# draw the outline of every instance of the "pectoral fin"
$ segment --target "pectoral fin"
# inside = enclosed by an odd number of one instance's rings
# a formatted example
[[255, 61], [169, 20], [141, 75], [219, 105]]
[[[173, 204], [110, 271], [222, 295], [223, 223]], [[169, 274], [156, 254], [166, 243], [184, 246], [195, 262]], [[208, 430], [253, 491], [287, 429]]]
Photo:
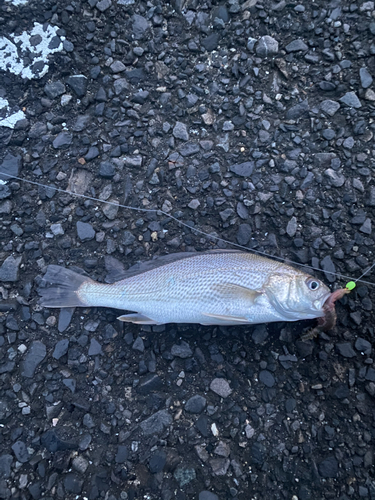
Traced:
[[160, 324], [160, 323], [145, 316], [137, 313], [133, 313], [131, 314], [123, 315], [118, 317], [117, 319], [124, 322], [131, 322], [136, 324], [151, 325], [156, 325]]
[[207, 322], [201, 324], [207, 324], [205, 325], [224, 324], [229, 325], [234, 324], [245, 324], [249, 323], [249, 321], [246, 317], [240, 316], [223, 315], [206, 313], [202, 313], [202, 315], [208, 318]]
[[224, 298], [228, 300], [246, 300], [250, 306], [254, 304], [257, 298], [263, 294], [263, 292], [251, 289], [237, 284], [229, 283], [224, 283], [226, 284], [215, 285], [212, 287], [214, 292], [218, 293]]

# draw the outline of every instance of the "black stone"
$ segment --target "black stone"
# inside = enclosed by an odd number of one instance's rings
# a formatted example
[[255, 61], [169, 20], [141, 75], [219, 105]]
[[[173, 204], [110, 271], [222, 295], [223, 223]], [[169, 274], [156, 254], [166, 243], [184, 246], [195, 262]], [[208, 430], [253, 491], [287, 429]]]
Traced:
[[198, 395], [195, 395], [190, 398], [187, 401], [185, 405], [185, 410], [189, 413], [199, 414], [203, 411], [206, 405], [206, 400], [207, 399], [202, 396]]
[[46, 347], [41, 341], [37, 341], [37, 340], [32, 342], [27, 353], [26, 354], [25, 358], [21, 364], [21, 374], [23, 377], [32, 378], [38, 365], [42, 362], [46, 355]]
[[73, 75], [69, 77], [68, 76], [67, 83], [71, 89], [75, 92], [77, 96], [81, 98], [85, 96], [87, 89], [87, 78], [83, 75]]
[[261, 370], [259, 374], [259, 380], [263, 383], [268, 387], [273, 387], [275, 384], [275, 379], [271, 372], [270, 372], [267, 370]]
[[154, 474], [162, 471], [166, 463], [166, 456], [165, 452], [161, 451], [157, 451], [150, 457], [149, 462], [149, 469], [152, 474]]
[[320, 463], [318, 465], [318, 470], [321, 477], [326, 478], [333, 478], [337, 477], [338, 471], [338, 463], [335, 457], [328, 457], [328, 458], [324, 460]]
[[20, 172], [22, 167], [22, 159], [20, 155], [14, 155], [8, 151], [0, 165], [0, 180], [6, 181], [10, 179], [7, 175], [2, 175], [2, 173], [7, 174], [14, 176], [19, 177]]

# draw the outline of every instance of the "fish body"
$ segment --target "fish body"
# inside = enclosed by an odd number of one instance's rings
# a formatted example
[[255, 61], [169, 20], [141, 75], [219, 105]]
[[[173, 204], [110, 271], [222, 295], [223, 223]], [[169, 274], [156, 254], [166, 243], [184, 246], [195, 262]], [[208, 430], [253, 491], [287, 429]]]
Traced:
[[161, 257], [135, 272], [131, 270], [125, 278], [110, 284], [102, 284], [62, 267], [53, 265], [48, 267], [44, 280], [50, 287], [41, 289], [41, 305], [48, 307], [97, 306], [115, 308], [134, 312], [123, 316], [118, 319], [141, 324], [190, 323], [198, 323], [206, 325], [228, 325], [251, 324], [279, 321], [294, 321], [325, 317], [324, 304], [331, 294], [329, 289], [319, 280], [299, 270], [280, 262], [250, 253], [224, 250], [219, 251], [185, 254], [176, 254], [176, 257]]

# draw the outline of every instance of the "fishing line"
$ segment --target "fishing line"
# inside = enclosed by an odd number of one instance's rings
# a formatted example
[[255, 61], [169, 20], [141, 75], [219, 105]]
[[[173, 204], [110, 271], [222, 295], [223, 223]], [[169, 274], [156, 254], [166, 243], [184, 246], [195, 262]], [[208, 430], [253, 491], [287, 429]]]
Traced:
[[[191, 231], [230, 245], [243, 250], [249, 251], [253, 253], [284, 262], [286, 261], [286, 259], [275, 255], [271, 255], [265, 252], [241, 245], [211, 234], [205, 232], [199, 229], [193, 228], [188, 224], [160, 209], [151, 209], [136, 207], [134, 207], [100, 199], [87, 195], [73, 192], [69, 190], [65, 190], [54, 186], [50, 186], [34, 181], [22, 178], [0, 171], [0, 174], [16, 180], [59, 192], [101, 203], [135, 211], [154, 213], [160, 214], [170, 219], [187, 228]], [[375, 263], [368, 269], [357, 279], [338, 273], [330, 271], [326, 271], [319, 268], [287, 259], [288, 263], [307, 268], [327, 274], [333, 275], [337, 277], [352, 280], [356, 283], [363, 283], [371, 286], [375, 286], [375, 283], [362, 280], [360, 279], [369, 272], [375, 265]]]

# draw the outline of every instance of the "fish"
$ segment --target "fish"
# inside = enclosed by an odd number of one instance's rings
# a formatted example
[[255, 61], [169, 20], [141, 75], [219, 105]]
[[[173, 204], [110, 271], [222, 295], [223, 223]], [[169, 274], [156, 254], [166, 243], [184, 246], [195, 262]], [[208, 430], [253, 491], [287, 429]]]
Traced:
[[285, 321], [289, 322], [319, 318], [318, 328], [322, 331], [330, 329], [336, 324], [335, 302], [349, 291], [345, 288], [333, 292], [320, 280], [300, 270], [281, 262], [252, 253], [235, 250], [213, 250], [202, 252], [189, 252], [166, 255], [132, 267], [112, 283], [100, 283], [90, 278], [58, 265], [49, 265], [42, 281], [40, 305], [49, 308], [78, 307], [105, 307], [118, 309], [129, 312], [118, 317], [121, 321], [144, 325], [155, 325], [171, 323], [193, 323], [205, 325], [245, 325]]

